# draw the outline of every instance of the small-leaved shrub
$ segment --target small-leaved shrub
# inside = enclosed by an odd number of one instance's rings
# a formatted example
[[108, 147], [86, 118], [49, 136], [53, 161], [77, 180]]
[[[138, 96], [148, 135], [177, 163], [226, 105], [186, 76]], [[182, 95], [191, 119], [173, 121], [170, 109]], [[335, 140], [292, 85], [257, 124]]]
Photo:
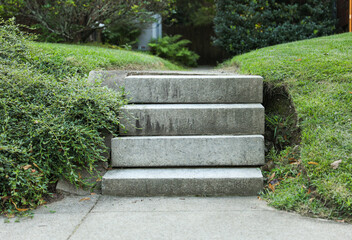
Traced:
[[191, 41], [184, 39], [180, 40], [181, 35], [175, 35], [173, 36], [167, 36], [152, 41], [149, 45], [151, 48], [152, 55], [153, 54], [171, 61], [177, 63], [187, 66], [193, 67], [197, 66], [197, 61], [199, 57], [197, 54], [191, 51], [186, 47]]
[[90, 84], [82, 76], [68, 77], [78, 69], [68, 68], [55, 73], [55, 60], [49, 61], [45, 55], [39, 56], [30, 49], [28, 38], [17, 29], [12, 20], [6, 22], [0, 20], [0, 168], [0, 213], [9, 215], [15, 212], [25, 212], [36, 207], [44, 202], [43, 197], [49, 193], [49, 185], [56, 182], [59, 178], [64, 178], [75, 184], [83, 185], [88, 184], [81, 177], [77, 170], [84, 169], [95, 175], [95, 167], [98, 161], [104, 161], [102, 153], [105, 149], [101, 131], [106, 130], [114, 133], [118, 132], [119, 116], [119, 108], [125, 103], [120, 93], [114, 92], [102, 87], [98, 84]]

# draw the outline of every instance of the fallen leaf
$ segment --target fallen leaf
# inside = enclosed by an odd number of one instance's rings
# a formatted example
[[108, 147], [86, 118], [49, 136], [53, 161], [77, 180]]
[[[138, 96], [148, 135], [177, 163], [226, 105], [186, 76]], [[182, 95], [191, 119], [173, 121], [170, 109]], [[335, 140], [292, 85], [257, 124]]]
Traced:
[[297, 59], [294, 61], [301, 61], [303, 59], [299, 58], [301, 59]]
[[268, 180], [269, 182], [274, 178], [276, 173], [274, 172], [269, 178]]
[[308, 164], [313, 165], [320, 165], [318, 163], [314, 162], [308, 162]]
[[90, 193], [90, 195], [96, 195], [96, 193]]
[[27, 170], [33, 166], [31, 165], [27, 165], [22, 168], [25, 170]]
[[335, 220], [340, 223], [344, 223], [345, 222], [344, 218], [343, 220]]
[[269, 183], [268, 187], [274, 192], [275, 192], [275, 186], [273, 186], [273, 185]]
[[34, 173], [37, 171], [35, 169], [31, 169], [31, 172]]
[[20, 212], [24, 212], [29, 210], [29, 208], [24, 209], [18, 208], [15, 202], [11, 199], [10, 199], [14, 206], [15, 206], [16, 210]]
[[336, 160], [338, 161], [333, 161], [335, 162], [331, 163], [331, 167], [334, 169], [336, 169], [340, 166], [338, 165], [343, 161], [341, 160]]
[[88, 197], [84, 198], [83, 198], [78, 201], [80, 202], [85, 201], [89, 201], [91, 199]]
[[36, 167], [37, 167], [40, 172], [42, 172], [42, 171], [39, 166], [35, 163], [32, 164]]
[[259, 199], [257, 200], [263, 200], [260, 196], [256, 197]]

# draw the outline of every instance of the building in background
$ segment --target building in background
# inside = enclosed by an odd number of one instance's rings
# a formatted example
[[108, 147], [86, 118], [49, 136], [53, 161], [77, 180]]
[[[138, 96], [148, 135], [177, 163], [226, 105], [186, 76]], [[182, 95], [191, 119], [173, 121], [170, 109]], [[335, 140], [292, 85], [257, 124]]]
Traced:
[[162, 37], [162, 19], [161, 15], [157, 14], [153, 15], [153, 17], [155, 20], [154, 22], [145, 24], [145, 25], [142, 29], [141, 35], [138, 38], [137, 49], [140, 50], [145, 51], [150, 50], [149, 46], [148, 45], [152, 39], [157, 39]]

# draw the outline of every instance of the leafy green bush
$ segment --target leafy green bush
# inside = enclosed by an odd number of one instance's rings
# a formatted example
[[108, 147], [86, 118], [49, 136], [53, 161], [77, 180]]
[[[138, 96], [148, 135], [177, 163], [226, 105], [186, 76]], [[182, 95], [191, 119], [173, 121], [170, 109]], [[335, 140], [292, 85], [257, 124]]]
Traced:
[[63, 69], [60, 75], [53, 71], [55, 67], [54, 59], [48, 64], [40, 59], [49, 60], [46, 56], [37, 56], [30, 47], [28, 38], [19, 31], [12, 21], [6, 22], [0, 20], [0, 123], [0, 212], [7, 214], [34, 208], [43, 203], [43, 196], [49, 193], [48, 187], [50, 183], [55, 183], [59, 178], [64, 178], [75, 184], [86, 184], [78, 173], [79, 169], [86, 169], [89, 173], [94, 174], [96, 163], [104, 160], [101, 154], [105, 149], [101, 131], [117, 132], [119, 121], [119, 109], [125, 102], [120, 94], [101, 87], [97, 84], [89, 84], [85, 79], [77, 77], [68, 77], [77, 69]]
[[217, 3], [217, 14], [214, 20], [215, 24], [216, 39], [214, 40], [215, 45], [219, 46], [234, 54], [240, 54], [255, 49], [276, 44], [328, 35], [334, 33], [335, 27], [335, 22], [331, 8], [332, 4], [331, 0], [324, 0], [288, 1], [268, 0], [264, 1], [250, 0], [241, 0], [237, 1], [227, 0], [219, 0]]
[[149, 45], [151, 48], [152, 55], [153, 54], [163, 58], [167, 59], [173, 62], [192, 67], [197, 66], [197, 61], [199, 56], [195, 53], [186, 48], [186, 45], [190, 43], [190, 41], [185, 39], [180, 40], [181, 35], [176, 35], [172, 36], [166, 36], [152, 41]]

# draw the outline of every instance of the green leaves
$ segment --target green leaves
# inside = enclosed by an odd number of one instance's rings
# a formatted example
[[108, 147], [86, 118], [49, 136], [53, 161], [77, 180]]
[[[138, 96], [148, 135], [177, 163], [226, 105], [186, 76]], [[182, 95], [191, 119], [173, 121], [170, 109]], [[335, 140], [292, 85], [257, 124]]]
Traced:
[[[0, 45], [4, 46], [0, 60], [0, 80], [1, 84], [0, 101], [0, 213], [24, 212], [43, 203], [44, 194], [48, 194], [49, 184], [54, 183], [60, 178], [64, 178], [75, 184], [83, 185], [87, 184], [78, 174], [78, 169], [85, 169], [93, 175], [97, 161], [106, 161], [101, 154], [106, 150], [102, 134], [103, 129], [114, 134], [118, 132], [119, 108], [126, 103], [121, 93], [114, 92], [95, 84], [90, 84], [84, 79], [77, 77], [68, 78], [71, 69], [60, 76], [54, 72], [59, 66], [54, 65], [50, 68], [42, 67], [46, 60], [32, 56], [27, 40], [10, 21], [0, 25]], [[8, 39], [22, 44], [9, 45]]]
[[152, 41], [149, 45], [153, 54], [169, 60], [174, 62], [188, 66], [196, 66], [199, 56], [195, 53], [187, 49], [186, 47], [191, 41], [184, 39], [180, 40], [181, 35], [175, 35], [173, 36], [166, 36]]
[[331, 11], [331, 1], [322, 1], [308, 0], [301, 3], [303, 1], [279, 1], [275, 0], [265, 1], [241, 0], [237, 1], [227, 0], [219, 0], [217, 3], [217, 14], [214, 20], [215, 24], [215, 32], [217, 36], [214, 42], [216, 45], [221, 47], [233, 54], [241, 54], [251, 50], [276, 44], [294, 41], [332, 34], [335, 32], [335, 23]]

